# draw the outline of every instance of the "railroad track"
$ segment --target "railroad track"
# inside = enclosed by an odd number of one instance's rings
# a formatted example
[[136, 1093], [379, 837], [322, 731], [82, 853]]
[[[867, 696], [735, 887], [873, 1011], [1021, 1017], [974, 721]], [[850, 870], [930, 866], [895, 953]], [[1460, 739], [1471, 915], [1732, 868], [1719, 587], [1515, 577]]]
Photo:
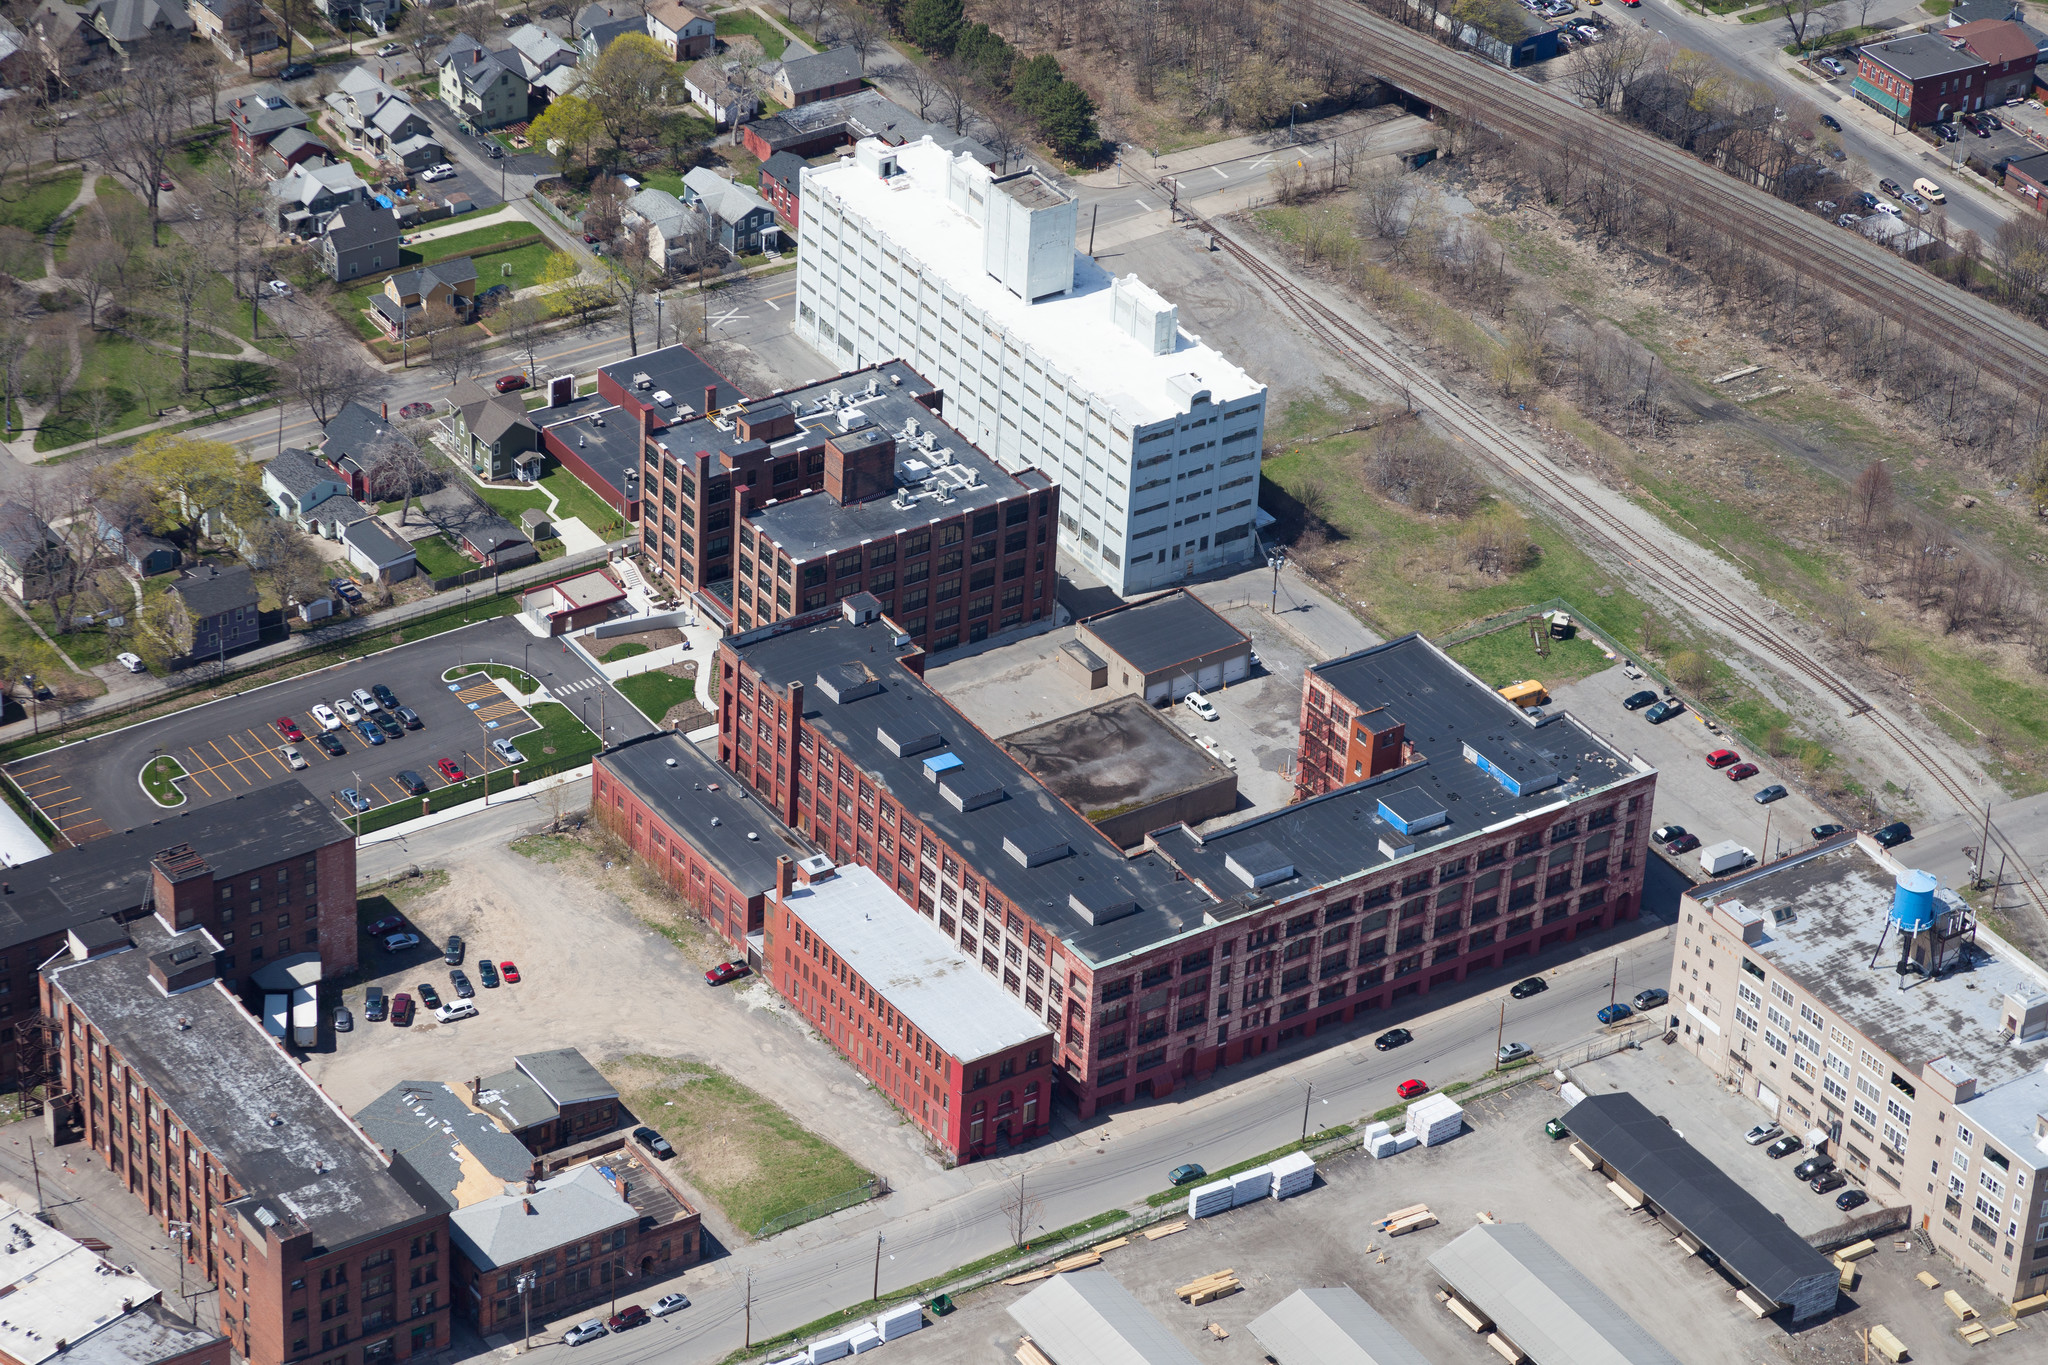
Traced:
[[1336, 49], [1360, 54], [1375, 73], [1412, 96], [1487, 124], [1507, 137], [1596, 158], [1603, 174], [1621, 174], [1690, 213], [1724, 224], [1777, 264], [1814, 279], [1873, 315], [1892, 320], [1945, 351], [1967, 341], [1977, 367], [2029, 399], [2048, 394], [2048, 333], [1987, 302], [1946, 285], [1884, 248], [1733, 177], [1654, 137], [1472, 57], [1455, 52], [1345, 0], [1292, 0], [1290, 8], [1303, 29]]
[[[1190, 225], [1208, 233], [1218, 246], [1274, 295], [1314, 336], [1364, 374], [1420, 392], [1451, 421], [1451, 432], [1512, 483], [1526, 503], [1542, 510], [1552, 521], [1606, 547], [1675, 600], [1689, 603], [1759, 652], [1815, 683], [1886, 736], [1964, 812], [1974, 816], [1987, 813], [1960, 781], [1901, 725], [1868, 702], [1849, 682], [1738, 602], [1705, 582], [1675, 555], [1573, 483], [1557, 465], [1533, 453], [1453, 391], [1375, 340], [1217, 225], [1185, 210]], [[2048, 914], [2048, 895], [2022, 855], [1993, 822], [1990, 837], [2007, 852], [2036, 908]]]

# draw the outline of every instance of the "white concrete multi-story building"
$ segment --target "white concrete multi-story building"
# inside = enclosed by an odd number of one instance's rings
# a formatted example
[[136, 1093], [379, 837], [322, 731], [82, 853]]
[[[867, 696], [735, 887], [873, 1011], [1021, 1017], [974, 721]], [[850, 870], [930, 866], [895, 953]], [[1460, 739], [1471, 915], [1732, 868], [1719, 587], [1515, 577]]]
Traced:
[[1121, 595], [1146, 591], [1258, 555], [1255, 520], [1266, 389], [1230, 360], [1179, 328], [1176, 308], [1133, 276], [1113, 277], [1074, 249], [1075, 198], [1034, 170], [1003, 176], [924, 139], [896, 148], [868, 139], [836, 165], [804, 169], [799, 247], [797, 334], [845, 370], [902, 357], [946, 394], [945, 418], [1010, 471], [1036, 467], [1061, 482], [1061, 546]]

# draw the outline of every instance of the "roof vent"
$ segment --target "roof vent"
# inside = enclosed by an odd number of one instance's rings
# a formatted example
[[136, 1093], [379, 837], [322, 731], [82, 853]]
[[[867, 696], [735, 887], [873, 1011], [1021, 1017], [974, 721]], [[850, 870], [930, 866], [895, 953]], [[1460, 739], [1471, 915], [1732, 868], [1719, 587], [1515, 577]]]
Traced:
[[1000, 782], [968, 771], [963, 766], [940, 779], [939, 786], [947, 802], [962, 813], [979, 809], [1005, 799], [1005, 789]]
[[1232, 851], [1226, 857], [1226, 868], [1247, 886], [1256, 889], [1294, 877], [1297, 873], [1293, 864], [1270, 843], [1258, 841]]
[[759, 833], [752, 831], [748, 831], [746, 837], [748, 841], [758, 841], [759, 837]]
[[1414, 835], [1444, 824], [1448, 817], [1441, 804], [1419, 788], [1410, 786], [1390, 792], [1379, 799], [1378, 808], [1380, 817], [1403, 834]]
[[876, 736], [879, 743], [893, 755], [899, 757], [910, 757], [938, 747], [943, 743], [943, 737], [920, 716], [913, 713], [887, 721], [877, 727]]
[[1138, 913], [1143, 908], [1138, 902], [1123, 896], [1120, 890], [1112, 884], [1106, 884], [1099, 889], [1085, 887], [1070, 893], [1069, 908], [1091, 925], [1104, 925]]
[[819, 690], [836, 703], [845, 704], [881, 692], [881, 682], [857, 664], [843, 663], [829, 666], [817, 674], [816, 685]]
[[665, 760], [666, 767], [674, 768], [678, 766], [678, 762], [674, 757], [670, 757]]
[[1067, 839], [1051, 826], [1041, 822], [1027, 822], [1010, 831], [1004, 838], [1004, 850], [1019, 864], [1025, 867], [1036, 867], [1068, 856], [1071, 850]]
[[808, 876], [814, 879], [832, 871], [834, 865], [831, 859], [823, 854], [815, 854], [798, 861], [798, 867]]

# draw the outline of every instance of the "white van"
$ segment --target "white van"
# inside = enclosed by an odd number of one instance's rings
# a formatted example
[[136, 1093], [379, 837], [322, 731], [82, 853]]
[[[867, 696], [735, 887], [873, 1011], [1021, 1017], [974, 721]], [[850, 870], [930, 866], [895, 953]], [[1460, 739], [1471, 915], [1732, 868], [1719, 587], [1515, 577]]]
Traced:
[[1936, 203], [1945, 203], [1945, 194], [1938, 184], [1930, 179], [1923, 177], [1915, 180], [1913, 187], [1915, 191], [1931, 202]]

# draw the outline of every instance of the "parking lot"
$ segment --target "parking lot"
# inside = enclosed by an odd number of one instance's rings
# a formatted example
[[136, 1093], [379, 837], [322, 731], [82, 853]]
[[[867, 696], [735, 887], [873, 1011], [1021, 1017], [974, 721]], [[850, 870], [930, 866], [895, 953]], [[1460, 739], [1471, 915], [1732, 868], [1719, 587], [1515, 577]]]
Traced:
[[[1708, 730], [1707, 722], [1690, 708], [1660, 725], [1649, 724], [1643, 711], [1624, 711], [1621, 700], [1640, 690], [1656, 690], [1653, 679], [1630, 680], [1618, 666], [1552, 690], [1555, 700], [1622, 752], [1636, 754], [1659, 770], [1653, 817], [1660, 824], [1678, 823], [1708, 846], [1726, 839], [1736, 840], [1760, 858], [1766, 856], [1766, 834], [1771, 855], [1807, 844], [1811, 827], [1837, 819], [1778, 774], [1767, 754], [1754, 753], [1733, 737]], [[1758, 767], [1757, 775], [1731, 782], [1726, 770], [1707, 767], [1706, 755], [1727, 747]], [[1668, 856], [1694, 881], [1702, 880], [1697, 852]], [[1770, 784], [1786, 785], [1788, 796], [1761, 806], [1753, 800], [1755, 793]]]
[[[1542, 1129], [1566, 1108], [1548, 1079], [1466, 1105], [1467, 1132], [1446, 1144], [1376, 1161], [1357, 1152], [1323, 1163], [1316, 1189], [1281, 1204], [1266, 1200], [1205, 1220], [1155, 1242], [1139, 1237], [1106, 1253], [1101, 1266], [1200, 1359], [1248, 1365], [1266, 1358], [1247, 1324], [1300, 1287], [1349, 1285], [1437, 1365], [1482, 1365], [1499, 1357], [1436, 1302], [1428, 1257], [1487, 1214], [1500, 1221], [1527, 1224], [1686, 1365], [1755, 1365], [1759, 1362], [1853, 1362], [1863, 1359], [1859, 1332], [1880, 1321], [1906, 1339], [1918, 1361], [1959, 1361], [1967, 1354], [1939, 1297], [1911, 1279], [1922, 1269], [1953, 1285], [1952, 1268], [1913, 1239], [1903, 1254], [1884, 1238], [1882, 1251], [1859, 1262], [1859, 1286], [1839, 1299], [1835, 1312], [1793, 1330], [1777, 1320], [1757, 1320], [1734, 1299], [1733, 1286], [1700, 1257], [1687, 1257], [1646, 1213], [1628, 1211]], [[897, 1365], [1008, 1361], [1020, 1331], [1005, 1309], [1035, 1286], [995, 1287], [959, 1298], [959, 1311], [886, 1348]], [[1604, 1092], [1611, 1078], [1661, 1112], [1679, 1087], [1712, 1091], [1714, 1079], [1693, 1065], [1696, 1077], [1673, 1079], [1654, 1050], [1619, 1054], [1593, 1087]], [[1244, 1290], [1197, 1308], [1178, 1301], [1174, 1288], [1228, 1266]], [[1389, 1212], [1427, 1203], [1439, 1224], [1395, 1239], [1373, 1232]], [[1985, 1358], [2019, 1361], [2039, 1342], [2024, 1331], [1976, 1349]], [[1758, 1192], [1771, 1208], [1790, 1207], [1774, 1192]], [[1996, 1308], [1978, 1291], [1976, 1305], [1990, 1317]], [[1828, 1203], [1801, 1189], [1807, 1203]]]
[[[649, 724], [585, 662], [556, 641], [537, 640], [514, 621], [499, 618], [201, 706], [6, 765], [7, 775], [74, 843], [146, 823], [177, 809], [187, 809], [296, 777], [345, 819], [356, 813], [341, 798], [342, 789], [358, 790], [371, 809], [408, 796], [394, 776], [403, 770], [419, 774], [430, 793], [452, 781], [436, 767], [444, 758], [469, 777], [510, 767], [489, 745], [494, 738], [514, 741], [538, 727], [503, 689], [470, 666], [493, 661], [530, 669], [552, 696], [579, 712], [593, 730], [604, 724], [614, 741], [648, 731]], [[423, 727], [371, 745], [352, 726], [331, 732], [344, 752], [330, 757], [315, 741], [324, 728], [311, 709], [382, 684], [418, 715]], [[184, 766], [185, 807], [161, 808], [141, 786], [143, 768], [162, 755]], [[297, 726], [305, 740], [290, 743], [277, 725], [283, 719]], [[295, 772], [283, 752], [289, 743], [306, 766]]]

